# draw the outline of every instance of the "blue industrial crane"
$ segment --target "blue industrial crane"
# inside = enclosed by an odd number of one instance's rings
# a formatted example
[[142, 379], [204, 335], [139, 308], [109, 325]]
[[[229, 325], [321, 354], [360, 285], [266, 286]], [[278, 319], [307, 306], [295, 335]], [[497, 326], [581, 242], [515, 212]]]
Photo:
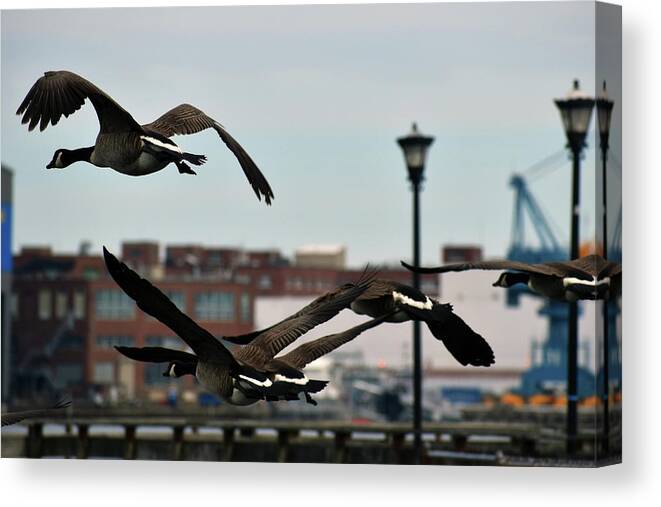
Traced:
[[[510, 186], [514, 188], [515, 194], [511, 243], [507, 255], [508, 259], [522, 262], [535, 263], [567, 259], [567, 249], [561, 246], [554, 233], [539, 204], [528, 188], [526, 181], [522, 175], [515, 174], [510, 181]], [[566, 303], [545, 299], [539, 314], [548, 317], [548, 337], [541, 347], [541, 359], [537, 360], [533, 357], [532, 366], [523, 374], [519, 391], [523, 396], [529, 396], [535, 393], [564, 390], [567, 377], [567, 331], [568, 307]], [[578, 391], [580, 398], [594, 393], [595, 378], [593, 374], [584, 368], [579, 368]], [[523, 287], [518, 285], [508, 290], [506, 302], [508, 306], [518, 306], [520, 296], [525, 295], [540, 297]], [[526, 242], [526, 213], [530, 220], [539, 242], [539, 246], [532, 246]], [[533, 355], [537, 348], [532, 347]]]

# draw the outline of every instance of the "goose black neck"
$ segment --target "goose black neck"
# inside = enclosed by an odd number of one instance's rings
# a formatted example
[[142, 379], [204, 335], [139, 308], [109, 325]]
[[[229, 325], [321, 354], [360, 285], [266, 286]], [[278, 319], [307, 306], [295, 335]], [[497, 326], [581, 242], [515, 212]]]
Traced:
[[528, 284], [530, 275], [526, 273], [521, 273], [507, 272], [504, 279], [506, 286], [509, 287], [519, 283]]
[[71, 162], [76, 162], [81, 161], [90, 162], [90, 160], [94, 147], [88, 147], [82, 148], [72, 150], [67, 154], [67, 158], [70, 158]]
[[170, 366], [166, 372], [164, 372], [164, 376], [171, 376], [173, 373], [175, 377], [180, 377], [186, 375], [191, 375], [195, 376], [196, 372], [196, 363], [190, 362], [185, 362], [175, 361], [170, 364]]

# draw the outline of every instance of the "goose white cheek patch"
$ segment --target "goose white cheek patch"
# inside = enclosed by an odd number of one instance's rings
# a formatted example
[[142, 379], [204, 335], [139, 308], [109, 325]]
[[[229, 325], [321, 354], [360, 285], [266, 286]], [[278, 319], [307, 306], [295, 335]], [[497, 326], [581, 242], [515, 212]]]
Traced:
[[433, 302], [429, 298], [425, 296], [426, 301], [424, 302], [417, 301], [407, 296], [396, 291], [392, 291], [392, 295], [395, 302], [414, 307], [419, 309], [426, 310], [431, 310], [433, 306]]

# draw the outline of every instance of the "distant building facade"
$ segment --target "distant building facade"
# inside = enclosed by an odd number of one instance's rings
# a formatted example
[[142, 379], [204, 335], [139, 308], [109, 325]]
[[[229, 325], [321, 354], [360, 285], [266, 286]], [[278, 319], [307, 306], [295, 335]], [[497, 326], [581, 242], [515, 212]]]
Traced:
[[[113, 346], [161, 346], [184, 349], [186, 345], [167, 327], [140, 311], [107, 274], [102, 256], [89, 252], [89, 245], [83, 244], [78, 253], [65, 255], [52, 252], [49, 247], [25, 247], [13, 259], [15, 292], [12, 319], [16, 347], [14, 373], [20, 380], [11, 395], [27, 396], [52, 384], [53, 389], [68, 389], [82, 396], [110, 392], [119, 398], [164, 399], [171, 381], [162, 375], [163, 365], [134, 362], [117, 353]], [[167, 245], [163, 261], [158, 243], [147, 241], [122, 243], [120, 258], [139, 273], [154, 282], [180, 308], [216, 337], [247, 333], [257, 328], [266, 327], [294, 312], [313, 298], [346, 282], [357, 280], [364, 272], [359, 269], [337, 269], [294, 265], [278, 251], [245, 251], [240, 249], [194, 245]], [[383, 269], [379, 275], [410, 284], [411, 274], [401, 268]], [[433, 296], [439, 293], [438, 276], [423, 277], [425, 291]], [[193, 387], [192, 378], [176, 386]], [[301, 305], [293, 308], [288, 304], [292, 300]], [[264, 315], [256, 315], [259, 307]]]
[[2, 282], [0, 303], [1, 307], [1, 340], [2, 370], [2, 402], [6, 401], [9, 393], [12, 367], [12, 345], [10, 313], [13, 302], [12, 289], [12, 235], [13, 213], [13, 172], [3, 165], [1, 169], [1, 225], [2, 245], [1, 260]]
[[295, 265], [302, 267], [312, 267], [334, 269], [345, 269], [346, 263], [346, 248], [341, 245], [308, 245], [300, 248], [295, 251]]
[[442, 248], [442, 252], [441, 256], [444, 263], [475, 262], [482, 261], [482, 249], [480, 246], [470, 245], [447, 245]]
[[[55, 388], [67, 388], [84, 395], [91, 390], [105, 392], [112, 387], [119, 390], [118, 395], [129, 398], [150, 396], [150, 391], [165, 391], [169, 380], [162, 376], [163, 365], [133, 362], [118, 354], [113, 346], [160, 346], [183, 349], [186, 345], [167, 327], [140, 311], [107, 274], [103, 259], [97, 255], [55, 255], [47, 248], [24, 248], [15, 259], [15, 306], [13, 316], [17, 362], [21, 377], [20, 386], [27, 390], [37, 390], [48, 379]], [[158, 260], [158, 244], [140, 243], [126, 243], [122, 249], [124, 260], [141, 274], [155, 281], [174, 303], [217, 337], [246, 333], [253, 329], [254, 290], [251, 285], [237, 282], [225, 276], [188, 276], [170, 273]]]

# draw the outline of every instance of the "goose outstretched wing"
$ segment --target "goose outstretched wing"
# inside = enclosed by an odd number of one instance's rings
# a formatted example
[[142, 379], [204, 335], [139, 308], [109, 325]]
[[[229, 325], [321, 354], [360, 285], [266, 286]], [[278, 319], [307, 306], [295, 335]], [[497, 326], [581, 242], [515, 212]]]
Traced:
[[313, 361], [331, 352], [354, 339], [363, 332], [380, 324], [386, 320], [391, 314], [391, 313], [375, 318], [353, 327], [343, 332], [325, 336], [303, 344], [286, 354], [275, 358], [275, 359], [285, 363], [293, 368], [302, 369]]
[[[356, 283], [348, 283], [340, 286], [316, 298], [310, 303], [298, 311], [276, 325], [281, 324], [287, 321], [291, 321], [305, 314], [312, 313], [318, 308], [322, 307], [329, 301], [342, 297], [346, 292], [351, 290], [356, 286], [360, 286], [369, 287], [375, 277], [378, 273], [376, 270], [372, 269], [368, 265], [365, 269]], [[260, 335], [273, 328], [275, 326], [270, 326], [267, 328], [240, 335], [232, 336], [224, 336], [225, 340], [238, 345], [247, 345]], [[340, 312], [344, 308], [338, 308], [336, 314]], [[351, 302], [350, 300], [347, 307]]]
[[15, 424], [25, 419], [43, 417], [50, 415], [55, 411], [69, 407], [72, 402], [69, 396], [61, 399], [53, 406], [48, 408], [6, 413], [1, 415], [1, 426], [5, 426]]
[[197, 356], [229, 366], [233, 366], [235, 362], [231, 353], [211, 334], [178, 309], [176, 305], [164, 294], [148, 281], [142, 278], [122, 262], [118, 260], [104, 247], [103, 251], [106, 265], [111, 276], [124, 292], [135, 301], [138, 307], [146, 313], [160, 321], [173, 331], [194, 351]]
[[621, 273], [621, 264], [606, 260], [601, 255], [591, 254], [569, 262], [568, 264], [574, 268], [581, 270], [599, 279], [616, 276]]
[[270, 205], [274, 195], [268, 182], [253, 160], [244, 149], [225, 129], [222, 125], [197, 108], [189, 104], [182, 104], [167, 112], [151, 123], [143, 126], [144, 130], [152, 130], [167, 136], [194, 134], [209, 128], [214, 129], [230, 151], [235, 155], [258, 199], [263, 196], [266, 203]]
[[365, 285], [355, 285], [351, 289], [338, 293], [335, 298], [330, 298], [321, 303], [312, 311], [288, 318], [269, 328], [247, 345], [236, 352], [236, 359], [247, 363], [258, 369], [265, 367], [271, 359], [282, 350], [308, 331], [334, 317], [342, 310], [348, 307], [365, 289]]
[[135, 347], [115, 346], [115, 349], [123, 355], [133, 360], [143, 362], [164, 363], [166, 362], [177, 361], [185, 363], [192, 363], [196, 364], [198, 360], [197, 356], [183, 351], [159, 347], [143, 347], [141, 348]]
[[585, 276], [585, 271], [576, 267], [572, 267], [567, 263], [555, 262], [532, 264], [515, 261], [503, 260], [487, 261], [449, 264], [437, 267], [415, 267], [403, 261], [400, 261], [405, 268], [411, 271], [425, 274], [434, 273], [441, 273], [474, 270], [513, 270], [528, 273], [560, 277], [564, 277], [568, 275], [575, 276]]
[[96, 111], [102, 133], [127, 132], [133, 131], [142, 133], [142, 129], [132, 116], [108, 95], [91, 82], [74, 73], [67, 71], [49, 71], [36, 81], [27, 94], [17, 111], [16, 115], [23, 115], [21, 123], [26, 124], [31, 132], [38, 124], [42, 132], [49, 124], [56, 125], [63, 114], [66, 118], [82, 107], [86, 99], [90, 100]]

